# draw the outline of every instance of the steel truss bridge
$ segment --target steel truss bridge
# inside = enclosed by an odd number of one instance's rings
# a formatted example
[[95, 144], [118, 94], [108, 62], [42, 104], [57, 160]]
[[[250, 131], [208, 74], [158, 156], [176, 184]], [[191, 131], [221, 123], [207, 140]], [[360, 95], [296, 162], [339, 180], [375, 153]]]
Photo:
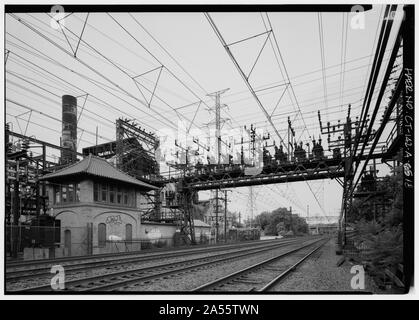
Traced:
[[[181, 183], [183, 189], [197, 191], [252, 186], [292, 182], [325, 179], [336, 179], [342, 186], [342, 180], [338, 178], [344, 177], [345, 171], [345, 163], [350, 159], [344, 158], [339, 159], [327, 158], [319, 160], [315, 160], [304, 162], [298, 162], [274, 166], [265, 166], [260, 174], [250, 175], [246, 175], [245, 171], [234, 167], [227, 167], [219, 170], [215, 169], [210, 174], [192, 174], [172, 180]], [[389, 157], [388, 153], [382, 152], [372, 155], [376, 159], [384, 159]], [[360, 156], [361, 160], [365, 160], [367, 156]]]
[[[192, 204], [193, 194], [199, 191], [220, 189], [252, 186], [324, 179], [335, 179], [344, 188], [344, 181], [340, 178], [345, 178], [345, 169], [348, 163], [354, 159], [348, 157], [344, 158], [326, 158], [315, 160], [288, 163], [280, 165], [270, 165], [263, 167], [262, 172], [254, 175], [246, 175], [245, 171], [241, 166], [235, 165], [209, 165], [199, 169], [197, 171], [185, 170], [184, 174], [177, 178], [171, 178], [165, 182], [177, 183], [181, 194], [181, 203], [175, 208], [182, 212], [177, 219], [181, 216], [182, 221], [181, 226], [181, 231], [190, 235], [192, 242], [194, 241], [194, 232], [192, 208]], [[385, 147], [379, 149], [380, 152], [372, 154], [371, 159], [381, 159], [383, 162], [395, 156], [382, 150], [392, 149]], [[367, 155], [356, 157], [356, 160], [367, 160]]]

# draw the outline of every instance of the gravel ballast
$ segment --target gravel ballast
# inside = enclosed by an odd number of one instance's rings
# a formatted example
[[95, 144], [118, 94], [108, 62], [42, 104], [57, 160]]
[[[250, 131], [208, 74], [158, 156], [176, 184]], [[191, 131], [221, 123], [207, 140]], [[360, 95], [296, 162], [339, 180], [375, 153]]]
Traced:
[[[235, 253], [239, 250], [244, 250], [252, 247], [252, 243], [247, 246], [241, 246], [234, 248], [224, 248], [221, 246], [218, 251], [210, 251], [202, 253], [194, 253], [193, 251], [188, 255], [173, 257], [159, 257], [155, 259], [147, 261], [133, 262], [124, 263], [111, 266], [97, 267], [93, 269], [74, 271], [67, 272], [65, 277], [66, 281], [77, 280], [89, 277], [108, 274], [126, 270], [134, 270], [138, 268], [143, 268], [156, 266], [157, 267], [162, 264], [181, 262], [191, 260], [189, 259], [203, 258], [230, 252]], [[21, 290], [24, 289], [38, 286], [49, 285], [53, 274], [49, 275], [41, 276], [19, 280], [15, 280], [7, 281], [6, 285], [7, 291]], [[278, 245], [282, 243], [279, 241]]]
[[[164, 278], [153, 280], [146, 283], [142, 282], [135, 285], [131, 285], [118, 289], [121, 291], [134, 291], [138, 292], [161, 291], [189, 291], [202, 285], [220, 278], [239, 270], [288, 251], [301, 245], [301, 243], [271, 250], [257, 255], [253, 254], [236, 260], [228, 261], [219, 264], [215, 264], [201, 269], [197, 269], [191, 272], [180, 272], [175, 275], [168, 276]], [[304, 242], [305, 243], [313, 242], [313, 240]]]
[[336, 255], [336, 239], [333, 238], [324, 245], [320, 250], [310, 257], [293, 272], [275, 286], [269, 291], [286, 292], [299, 292], [303, 291], [310, 292], [316, 292], [320, 291], [324, 292], [371, 293], [378, 293], [380, 291], [371, 278], [365, 273], [365, 289], [353, 289], [350, 282], [356, 273], [351, 273], [351, 269], [354, 265], [347, 261], [338, 266], [338, 263], [342, 256]]

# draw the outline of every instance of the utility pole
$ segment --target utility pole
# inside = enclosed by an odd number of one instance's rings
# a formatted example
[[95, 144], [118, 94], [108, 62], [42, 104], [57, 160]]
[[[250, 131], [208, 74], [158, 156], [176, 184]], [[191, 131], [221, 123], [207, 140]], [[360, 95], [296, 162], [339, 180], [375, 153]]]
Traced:
[[219, 221], [218, 216], [218, 205], [219, 207], [218, 198], [218, 188], [216, 191], [216, 224], [215, 222], [216, 228], [216, 238], [215, 236], [216, 243], [218, 243], [219, 235], [219, 226], [218, 219]]
[[225, 201], [224, 210], [224, 242], [227, 242], [227, 201], [227, 192], [232, 190], [224, 190], [224, 203]]
[[251, 186], [250, 185], [249, 190], [250, 207], [250, 228], [252, 228], [253, 212], [253, 187]]
[[[216, 97], [215, 98], [215, 116], [216, 114], [215, 120], [217, 147], [216, 152], [217, 150], [217, 164], [220, 165], [221, 157], [221, 107], [225, 107], [225, 105], [222, 106], [220, 102], [220, 98], [222, 94], [223, 94], [230, 89], [229, 88], [221, 90], [208, 94], [208, 96]], [[218, 189], [216, 189], [216, 224], [215, 222], [216, 228], [216, 243], [218, 243], [219, 230], [218, 215], [218, 209], [219, 211], [218, 202]]]
[[292, 210], [292, 206], [290, 206], [290, 211], [291, 225], [291, 232], [292, 230], [294, 234], [293, 227], [293, 223]]
[[224, 199], [225, 203], [224, 208], [224, 242], [227, 242], [227, 190], [225, 190], [224, 193]]

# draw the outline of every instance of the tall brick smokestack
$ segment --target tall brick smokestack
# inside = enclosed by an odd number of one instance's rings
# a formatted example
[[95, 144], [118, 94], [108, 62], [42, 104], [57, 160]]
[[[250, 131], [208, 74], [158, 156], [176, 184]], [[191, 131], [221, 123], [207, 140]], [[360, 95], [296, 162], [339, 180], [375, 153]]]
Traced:
[[76, 155], [77, 147], [77, 98], [73, 96], [67, 95], [62, 95], [62, 133], [61, 146], [67, 149], [61, 151], [61, 164], [69, 164], [75, 162], [77, 159]]

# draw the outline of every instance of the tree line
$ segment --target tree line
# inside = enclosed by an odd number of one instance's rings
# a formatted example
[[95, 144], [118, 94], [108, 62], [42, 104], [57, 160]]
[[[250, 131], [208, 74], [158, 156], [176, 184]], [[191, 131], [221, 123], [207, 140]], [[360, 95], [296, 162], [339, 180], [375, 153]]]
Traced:
[[279, 235], [283, 236], [298, 235], [307, 234], [309, 230], [308, 225], [305, 219], [301, 217], [296, 214], [292, 214], [290, 210], [286, 208], [278, 208], [270, 212], [265, 211], [255, 217], [252, 222], [252, 225], [261, 229], [265, 235], [270, 235], [275, 236]]

